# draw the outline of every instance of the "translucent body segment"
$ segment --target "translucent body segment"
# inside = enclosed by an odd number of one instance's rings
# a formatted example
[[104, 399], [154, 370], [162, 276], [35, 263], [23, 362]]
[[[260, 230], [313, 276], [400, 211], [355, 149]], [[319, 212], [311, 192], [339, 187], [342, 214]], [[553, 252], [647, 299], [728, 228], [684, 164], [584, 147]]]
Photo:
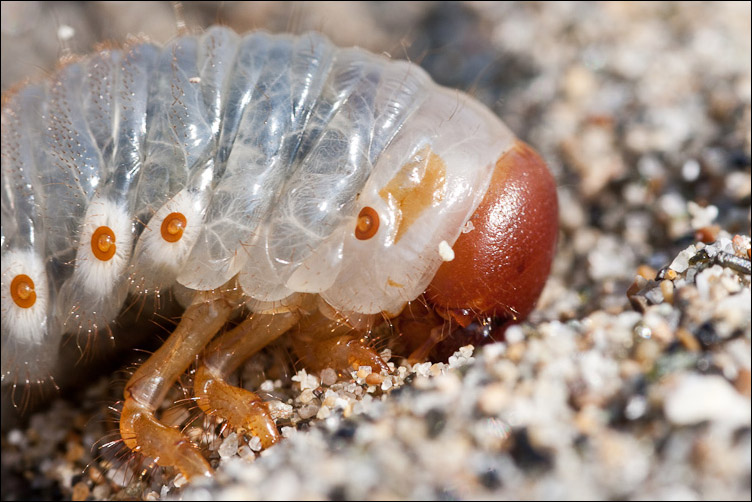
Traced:
[[120, 50], [104, 50], [92, 55], [85, 64], [86, 76], [82, 89], [81, 98], [84, 114], [92, 135], [101, 154], [103, 162], [107, 165], [112, 165], [112, 158], [115, 148], [115, 140], [114, 136], [116, 116], [118, 112], [118, 84], [123, 54]]
[[322, 85], [331, 63], [333, 48], [323, 38], [315, 36], [293, 37], [271, 37], [262, 32], [245, 37], [238, 52], [235, 71], [228, 84], [230, 93], [220, 145], [218, 163], [226, 162], [208, 211], [205, 229], [192, 253], [190, 264], [179, 279], [182, 284], [197, 288], [211, 287], [228, 279], [240, 270], [247, 259], [247, 249], [258, 237], [260, 225], [265, 221], [287, 178], [295, 169], [293, 159], [300, 147], [303, 132], [310, 119], [312, 108], [319, 98]]
[[[365, 87], [362, 96], [353, 94], [348, 102], [354, 106], [344, 106], [326, 133], [333, 131], [346, 143], [349, 155], [345, 160], [321, 158], [320, 152], [328, 150], [328, 145], [319, 142], [288, 184], [269, 225], [267, 247], [273, 251], [279, 280], [293, 291], [320, 292], [331, 287], [338, 274], [341, 252], [332, 253], [331, 249], [341, 248], [347, 228], [345, 224], [359, 211], [358, 196], [371, 173], [374, 162], [425, 98], [430, 81], [424, 71], [406, 63], [395, 63], [380, 69], [377, 60], [374, 65], [381, 70], [375, 88]], [[357, 117], [352, 125], [338, 129], [337, 118]], [[323, 249], [331, 256], [329, 260], [320, 260]], [[330, 169], [331, 164], [338, 165], [339, 169]], [[348, 135], [348, 129], [355, 132]]]
[[[201, 228], [206, 199], [194, 191], [183, 189], [166, 202], [150, 219], [140, 236], [136, 246], [129, 278], [132, 290], [137, 293], [148, 293], [164, 291], [174, 285], [177, 277], [188, 258], [193, 244], [197, 238]], [[166, 220], [173, 212], [184, 215], [185, 221], [180, 238], [172, 241], [166, 240], [161, 233]]]
[[272, 41], [270, 36], [264, 32], [248, 34], [239, 41], [235, 56], [230, 66], [230, 74], [223, 90], [223, 101], [228, 104], [223, 111], [222, 117], [217, 155], [217, 173], [222, 174], [236, 137], [240, 121], [247, 105], [250, 103], [253, 90], [260, 75], [261, 69], [265, 63]]
[[[107, 329], [110, 322], [114, 320], [121, 309], [127, 295], [127, 284], [124, 272], [129, 261], [133, 238], [131, 218], [125, 204], [115, 202], [105, 197], [95, 196], [89, 203], [86, 214], [79, 231], [81, 236], [76, 254], [75, 267], [73, 274], [61, 287], [58, 299], [58, 315], [67, 332], [96, 334], [100, 329]], [[111, 240], [105, 250], [100, 239], [105, 236]], [[106, 234], [98, 230], [103, 227], [110, 229]]]
[[[167, 158], [165, 148], [169, 143], [168, 139], [161, 139], [158, 148], [151, 143], [146, 162], [148, 166], [141, 177], [140, 184], [144, 191], [152, 194], [139, 201], [151, 200], [151, 207], [141, 207], [142, 220], [148, 222], [136, 246], [130, 278], [132, 290], [141, 293], [159, 291], [168, 288], [174, 284], [179, 271], [184, 265], [201, 229], [206, 208], [209, 203], [213, 177], [216, 167], [214, 161], [226, 94], [225, 88], [239, 40], [233, 31], [222, 28], [213, 28], [200, 38], [196, 53], [195, 69], [184, 69], [178, 82], [171, 81], [171, 93], [175, 92], [172, 86], [188, 85], [194, 92], [195, 106], [188, 108], [190, 115], [187, 120], [199, 120], [206, 126], [202, 131], [210, 136], [202, 143], [203, 152], [196, 164], [177, 167], [184, 171], [186, 177], [184, 186], [176, 193], [169, 192], [158, 194], [152, 185], [156, 176], [158, 185], [164, 187], [169, 180], [164, 179], [165, 174], [171, 167], [160, 163], [182, 160]], [[169, 242], [161, 237], [161, 227], [165, 217], [174, 212], [182, 213], [186, 218], [184, 232], [179, 240]], [[162, 94], [152, 97], [156, 109], [163, 110], [171, 97]], [[161, 121], [160, 135], [169, 124]], [[149, 139], [155, 143], [159, 136], [156, 132]], [[180, 188], [179, 183], [170, 183], [172, 188]], [[180, 129], [175, 129], [168, 133], [173, 134]], [[183, 77], [188, 76], [187, 85]], [[160, 85], [161, 93], [165, 88]]]
[[[0, 377], [3, 382], [36, 382], [48, 378], [56, 361], [60, 332], [59, 327], [55, 326], [50, 311], [53, 295], [45, 269], [44, 228], [39, 205], [40, 195], [34, 176], [38, 154], [34, 139], [40, 126], [42, 101], [45, 93], [41, 86], [27, 86], [2, 108], [2, 157], [1, 164], [2, 196], [0, 238], [0, 248], [2, 252], [0, 290], [2, 329], [2, 359]], [[16, 289], [25, 284], [27, 289]]]
[[85, 90], [86, 67], [79, 63], [71, 63], [61, 69], [52, 79], [49, 86], [43, 120], [41, 146], [44, 159], [37, 164], [37, 172], [44, 195], [42, 209], [46, 225], [46, 244], [49, 252], [61, 262], [72, 264], [78, 244], [79, 229], [89, 202], [98, 190], [102, 189], [108, 173], [95, 139], [90, 132], [82, 104], [82, 97]]
[[[310, 92], [312, 109], [305, 128], [300, 134], [298, 147], [292, 162], [296, 168], [294, 172], [305, 169], [303, 165], [313, 149], [320, 143], [331, 123], [361, 84], [364, 78], [366, 66], [364, 62], [336, 50], [326, 41], [327, 51], [334, 53], [334, 59], [328, 67], [328, 72], [317, 79], [320, 89], [317, 99], [314, 92]], [[292, 290], [279, 279], [277, 268], [279, 264], [274, 251], [269, 246], [269, 232], [272, 225], [268, 224], [258, 229], [247, 251], [254, 258], [247, 262], [239, 277], [239, 282], [246, 293], [262, 301], [276, 301], [291, 294]], [[336, 153], [332, 151], [331, 166], [337, 167]], [[285, 186], [279, 196], [284, 197], [292, 187]], [[327, 259], [333, 256], [330, 252], [321, 258]], [[274, 214], [279, 215], [281, 210], [277, 209]], [[308, 81], [310, 77], [304, 77], [302, 81]]]
[[[370, 136], [368, 128], [371, 113], [369, 104], [374, 96], [374, 89], [379, 81], [379, 67], [371, 59], [358, 57], [355, 51], [339, 51], [334, 65], [324, 84], [324, 89], [309, 125], [310, 131], [302, 131], [298, 140], [306, 148], [291, 166], [289, 174], [282, 182], [262, 228], [258, 229], [256, 238], [250, 243], [249, 255], [261, 257], [249, 262], [240, 278], [240, 283], [248, 294], [260, 300], [271, 301], [286, 297], [295, 290], [285, 287], [286, 276], [294, 271], [293, 267], [313, 251], [312, 242], [321, 241], [321, 227], [328, 218], [335, 219], [339, 204], [336, 198], [351, 198], [352, 188], [361, 184], [370, 171], [367, 155]], [[330, 85], [345, 88], [327, 92]], [[328, 103], [328, 97], [337, 101]]]
[[112, 175], [107, 181], [107, 194], [112, 200], [125, 201], [129, 208], [133, 208], [135, 191], [131, 189], [140, 173], [143, 163], [143, 151], [148, 125], [147, 120], [150, 95], [160, 49], [156, 45], [143, 43], [129, 48], [124, 52], [115, 90], [117, 94], [117, 112], [112, 131], [115, 148], [112, 160]]
[[[44, 265], [38, 254], [29, 249], [14, 249], [2, 252], [2, 290], [0, 294], [2, 317], [2, 382], [20, 383], [42, 381], [49, 377], [56, 362], [61, 331], [50, 321], [50, 290]], [[23, 307], [14, 301], [12, 287], [14, 282], [22, 273], [32, 279], [35, 298], [31, 306]]]
[[290, 166], [285, 161], [285, 139], [293, 117], [292, 104], [289, 98], [290, 86], [288, 69], [291, 61], [293, 46], [290, 39], [284, 39], [269, 46], [266, 60], [261, 66], [248, 103], [243, 112], [222, 178], [216, 186], [207, 216], [206, 231], [203, 237], [209, 242], [200, 242], [191, 257], [191, 264], [196, 265], [202, 278], [196, 282], [188, 280], [187, 273], [181, 276], [181, 283], [190, 287], [212, 287], [205, 281], [212, 280], [221, 284], [235, 275], [247, 257], [245, 253], [237, 253], [240, 243], [249, 240], [253, 232], [264, 220]]
[[36, 170], [38, 148], [34, 145], [37, 130], [41, 125], [41, 108], [44, 98], [44, 89], [40, 86], [28, 86], [16, 95], [2, 110], [2, 138], [1, 142], [2, 154], [1, 160], [2, 172], [2, 249], [37, 247], [39, 251], [43, 251], [42, 234], [41, 230], [42, 220], [39, 209], [40, 197], [33, 175]]
[[198, 54], [198, 68], [200, 79], [200, 88], [206, 114], [206, 119], [210, 126], [214, 139], [218, 138], [221, 128], [227, 93], [226, 82], [233, 68], [240, 37], [230, 29], [218, 26], [214, 26], [201, 36]]
[[213, 64], [217, 59], [232, 60], [237, 40], [225, 30], [212, 30], [201, 37], [185, 36], [175, 40], [162, 49], [159, 59], [155, 86], [151, 91], [152, 115], [145, 147], [144, 172], [139, 181], [136, 210], [147, 219], [173, 195], [190, 185], [197, 189], [207, 189], [211, 181], [216, 150], [216, 135], [222, 106], [221, 93], [224, 80], [229, 70], [229, 64]]
[[[442, 261], [439, 251], [439, 242], [454, 243], [468, 219], [486, 191], [496, 159], [512, 145], [513, 135], [495, 116], [469, 97], [459, 92], [435, 88], [379, 158], [372, 175], [361, 192], [358, 203], [375, 209], [379, 215], [381, 224], [377, 234], [369, 240], [358, 240], [353, 231], [346, 233], [342, 269], [335, 284], [321, 295], [336, 309], [365, 313], [388, 312], [397, 314], [405, 303], [416, 298], [425, 288]], [[402, 230], [403, 213], [414, 200], [397, 198], [397, 188], [383, 191], [396, 181], [415, 197], [424, 198], [427, 202], [408, 228]], [[422, 158], [431, 151], [443, 165], [445, 179], [438, 184], [430, 180], [432, 169], [439, 169]], [[349, 228], [354, 229], [357, 222], [352, 218]]]
[[58, 299], [58, 315], [67, 331], [93, 333], [108, 327], [120, 311], [127, 295], [128, 285], [124, 275], [131, 255], [134, 230], [131, 220], [132, 198], [128, 194], [142, 167], [140, 151], [146, 132], [146, 114], [150, 83], [158, 53], [154, 45], [140, 44], [124, 51], [100, 52], [87, 62], [87, 77], [81, 98], [87, 121], [101, 151], [105, 180], [96, 189], [96, 194], [89, 200], [87, 209], [78, 231], [79, 239], [73, 274], [61, 287]]

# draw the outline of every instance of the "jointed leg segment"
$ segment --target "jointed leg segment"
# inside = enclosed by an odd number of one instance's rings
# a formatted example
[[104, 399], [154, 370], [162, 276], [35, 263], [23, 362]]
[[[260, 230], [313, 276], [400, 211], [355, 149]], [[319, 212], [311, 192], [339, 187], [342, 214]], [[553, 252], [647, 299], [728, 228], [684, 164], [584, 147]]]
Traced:
[[253, 392], [227, 384], [227, 377], [239, 367], [244, 361], [290, 329], [300, 319], [297, 312], [260, 315], [254, 315], [230, 331], [222, 335], [208, 347], [202, 362], [196, 373], [194, 383], [194, 392], [198, 405], [205, 413], [222, 417], [235, 429], [249, 432], [260, 438], [263, 447], [267, 448], [279, 440], [280, 435], [265, 403]]
[[179, 432], [163, 425], [156, 420], [154, 412], [161, 403], [173, 383], [194, 362], [195, 357], [227, 321], [231, 313], [239, 305], [239, 297], [236, 293], [218, 290], [198, 294], [192, 305], [186, 310], [180, 323], [164, 344], [132, 375], [124, 391], [124, 402], [120, 422], [121, 437], [130, 449], [155, 458], [158, 464], [175, 466], [187, 477], [211, 474], [211, 468], [199, 451]]
[[355, 334], [353, 329], [345, 324], [327, 318], [316, 309], [309, 313], [304, 305], [290, 312], [270, 314], [255, 314], [209, 344], [214, 335], [225, 325], [231, 314], [242, 302], [241, 295], [230, 289], [199, 293], [168, 340], [133, 375], [126, 386], [120, 425], [121, 436], [128, 448], [154, 458], [159, 465], [176, 467], [187, 478], [211, 475], [211, 467], [199, 450], [177, 430], [161, 424], [155, 417], [155, 411], [164, 399], [169, 389], [203, 351], [203, 355], [194, 378], [194, 393], [197, 404], [205, 413], [223, 418], [236, 430], [246, 431], [260, 438], [263, 447], [269, 447], [280, 439], [280, 435], [266, 405], [255, 393], [229, 384], [227, 379], [244, 361], [287, 331], [292, 331], [295, 351], [309, 369], [320, 370], [328, 367], [343, 371], [351, 366], [370, 365], [376, 373], [389, 369], [377, 353]]

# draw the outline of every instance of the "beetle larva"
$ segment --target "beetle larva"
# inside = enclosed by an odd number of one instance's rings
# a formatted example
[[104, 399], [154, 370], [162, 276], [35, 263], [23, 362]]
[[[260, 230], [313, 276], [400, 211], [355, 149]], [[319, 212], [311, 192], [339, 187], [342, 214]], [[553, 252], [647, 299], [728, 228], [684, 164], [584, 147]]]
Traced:
[[[190, 476], [210, 474], [209, 462], [179, 431], [161, 425], [153, 413], [174, 381], [202, 354], [193, 382], [196, 402], [204, 410], [258, 436], [267, 447], [280, 438], [263, 402], [253, 393], [227, 384], [225, 378], [254, 352], [288, 331], [301, 361], [313, 368], [343, 368], [362, 363], [388, 371], [376, 352], [361, 340], [362, 334], [387, 318], [405, 339], [412, 358], [426, 358], [451, 330], [435, 329], [449, 322], [466, 328], [475, 320], [494, 319], [496, 325], [522, 320], [533, 307], [549, 272], [557, 231], [556, 185], [542, 160], [485, 107], [463, 93], [438, 86], [417, 65], [374, 55], [358, 48], [340, 49], [316, 33], [294, 36], [256, 32], [240, 37], [227, 28], [215, 27], [200, 36], [181, 36], [163, 48], [143, 41], [64, 63], [46, 82], [24, 86], [6, 98], [2, 115], [2, 381], [34, 381], [48, 375], [62, 333], [95, 334], [107, 328], [124, 306], [128, 294], [145, 295], [183, 287], [195, 292], [178, 326], [161, 348], [134, 373], [126, 387], [120, 429], [126, 445]], [[237, 326], [212, 340], [234, 312], [253, 312]]]

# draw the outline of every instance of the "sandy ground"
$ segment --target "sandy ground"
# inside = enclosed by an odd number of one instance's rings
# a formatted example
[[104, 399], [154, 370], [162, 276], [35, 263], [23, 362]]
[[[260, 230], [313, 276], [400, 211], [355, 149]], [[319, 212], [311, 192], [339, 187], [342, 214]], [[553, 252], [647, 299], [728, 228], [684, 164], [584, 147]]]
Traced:
[[[395, 357], [393, 374], [379, 385], [368, 385], [365, 373], [338, 382], [329, 374], [259, 379], [257, 370], [275, 357], [271, 353], [250, 364], [242, 378], [273, 402], [286, 441], [259, 455], [255, 441], [200, 421], [192, 426], [219, 469], [214, 481], [186, 486], [170, 472], [119, 462], [116, 454], [98, 450], [115, 426], [106, 408], [120, 397], [122, 357], [94, 385], [66, 388], [42, 410], [21, 420], [9, 413], [7, 388], [3, 396], [2, 499], [162, 498], [453, 499], [497, 498], [750, 499], [750, 184], [751, 19], [749, 3], [409, 3], [195, 3], [184, 7], [186, 25], [199, 28], [220, 20], [241, 32], [260, 27], [275, 32], [321, 30], [340, 45], [356, 45], [420, 63], [440, 83], [472, 92], [545, 157], [558, 182], [561, 233], [553, 272], [536, 311], [527, 322], [507, 332], [506, 342], [459, 352], [446, 363], [407, 366]], [[170, 3], [2, 3], [2, 88], [49, 71], [65, 52], [87, 53], [95, 43], [142, 32], [158, 42], [168, 40], [178, 29]]]

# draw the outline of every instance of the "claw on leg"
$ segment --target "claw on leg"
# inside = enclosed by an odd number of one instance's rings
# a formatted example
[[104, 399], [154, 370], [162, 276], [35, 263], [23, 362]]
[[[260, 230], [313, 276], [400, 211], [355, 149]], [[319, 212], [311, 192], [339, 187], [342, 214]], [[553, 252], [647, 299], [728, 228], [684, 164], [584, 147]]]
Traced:
[[369, 347], [359, 332], [347, 325], [335, 320], [328, 319], [320, 313], [314, 313], [301, 320], [300, 328], [293, 336], [293, 344], [295, 352], [301, 359], [305, 367], [317, 371], [330, 368], [340, 371], [344, 371], [351, 367], [370, 366], [374, 373], [388, 371], [388, 367], [374, 349]]
[[196, 356], [226, 322], [232, 311], [239, 305], [239, 295], [230, 290], [215, 290], [199, 294], [185, 312], [180, 323], [164, 344], [132, 375], [125, 388], [123, 409], [120, 419], [120, 432], [125, 444], [131, 449], [152, 457], [162, 466], [174, 466], [187, 478], [210, 475], [212, 469], [196, 447], [178, 431], [161, 424], [153, 414], [172, 385], [194, 360]]
[[277, 442], [281, 437], [265, 403], [254, 393], [245, 389], [228, 384], [223, 377], [212, 373], [206, 366], [202, 366], [197, 371], [195, 376], [194, 387], [197, 403], [202, 410], [209, 415], [215, 415], [227, 420], [231, 427], [240, 431], [246, 431], [260, 439], [263, 447], [267, 448]]
[[236, 430], [247, 431], [260, 438], [262, 446], [266, 448], [277, 442], [281, 437], [265, 403], [254, 393], [245, 389], [233, 386], [226, 382], [228, 377], [241, 363], [290, 329], [300, 319], [297, 312], [282, 313], [252, 316], [232, 330], [222, 335], [207, 348], [201, 365], [196, 373], [194, 381], [194, 392], [198, 406], [206, 413], [224, 418]]
[[132, 399], [126, 399], [120, 421], [120, 432], [125, 444], [132, 450], [154, 458], [160, 466], [176, 466], [187, 479], [199, 476], [210, 476], [212, 472], [210, 465], [197, 448], [179, 431], [161, 424], [154, 416], [153, 411], [145, 408]]

